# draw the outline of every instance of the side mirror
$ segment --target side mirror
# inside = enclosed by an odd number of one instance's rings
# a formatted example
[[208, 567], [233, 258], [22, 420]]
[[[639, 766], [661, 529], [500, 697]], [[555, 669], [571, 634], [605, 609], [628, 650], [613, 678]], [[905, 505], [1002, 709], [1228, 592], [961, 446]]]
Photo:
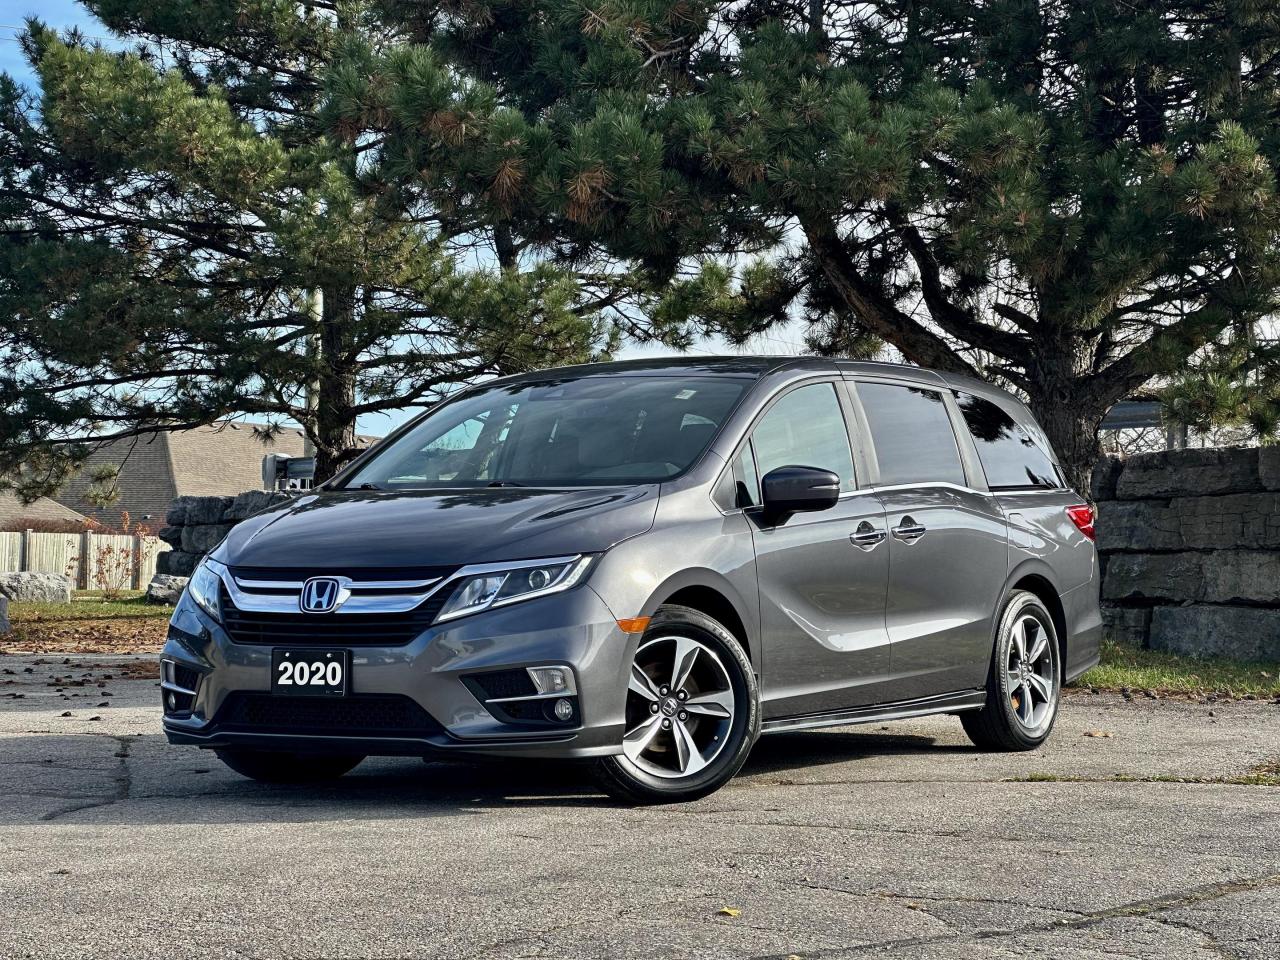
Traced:
[[773, 469], [762, 478], [763, 519], [771, 526], [784, 522], [793, 513], [827, 510], [836, 505], [840, 492], [840, 479], [834, 472], [806, 466], [790, 465]]

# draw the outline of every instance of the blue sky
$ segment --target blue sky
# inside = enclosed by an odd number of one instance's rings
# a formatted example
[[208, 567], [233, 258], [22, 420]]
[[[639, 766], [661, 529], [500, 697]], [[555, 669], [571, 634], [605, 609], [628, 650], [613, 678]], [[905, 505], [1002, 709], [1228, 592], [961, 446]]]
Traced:
[[[36, 81], [23, 57], [17, 38], [26, 16], [34, 15], [50, 26], [59, 29], [77, 26], [87, 35], [98, 38], [108, 38], [107, 29], [75, 0], [0, 0], [0, 72], [7, 73], [33, 89]], [[791, 354], [803, 352], [802, 332], [789, 328], [777, 331], [748, 350], [733, 350], [717, 339], [700, 340], [690, 352], [696, 354], [727, 353], [776, 353]], [[381, 436], [418, 411], [414, 410], [363, 417], [358, 426], [361, 432]], [[622, 348], [618, 355], [620, 359], [666, 355], [674, 352], [664, 347], [630, 347]]]
[[26, 17], [34, 15], [50, 26], [60, 29], [78, 25], [86, 34], [102, 37], [108, 36], [105, 27], [74, 0], [3, 0], [0, 4], [0, 72], [8, 73], [26, 85], [33, 86], [34, 81], [17, 40], [17, 35], [23, 26]]

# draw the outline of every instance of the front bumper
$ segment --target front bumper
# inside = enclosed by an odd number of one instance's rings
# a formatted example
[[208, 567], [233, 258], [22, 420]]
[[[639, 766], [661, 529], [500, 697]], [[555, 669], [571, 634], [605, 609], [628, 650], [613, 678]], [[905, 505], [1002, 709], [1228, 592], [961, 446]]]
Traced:
[[[595, 757], [621, 753], [628, 674], [637, 638], [622, 631], [608, 607], [589, 586], [581, 585], [571, 590], [430, 627], [407, 645], [386, 647], [351, 646], [350, 701], [397, 703], [395, 733], [344, 732], [338, 729], [290, 729], [276, 720], [259, 728], [236, 709], [247, 696], [268, 707], [296, 698], [270, 698], [272, 650], [289, 644], [252, 645], [232, 642], [227, 633], [184, 595], [175, 611], [161, 658], [180, 668], [194, 688], [188, 711], [164, 717], [164, 730], [171, 743], [218, 749], [239, 748], [379, 755], [469, 755], [558, 758]], [[553, 729], [531, 729], [496, 716], [463, 677], [563, 663], [575, 671], [579, 709], [573, 723]], [[421, 715], [421, 724], [403, 720]]]

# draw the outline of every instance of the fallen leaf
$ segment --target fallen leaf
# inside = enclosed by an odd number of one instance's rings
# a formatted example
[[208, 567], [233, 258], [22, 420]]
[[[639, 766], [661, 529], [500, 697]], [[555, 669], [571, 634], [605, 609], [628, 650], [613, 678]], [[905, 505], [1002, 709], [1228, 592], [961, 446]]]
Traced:
[[1090, 730], [1084, 732], [1083, 736], [1093, 738], [1111, 738], [1114, 736], [1112, 732], [1100, 730]]
[[719, 909], [716, 913], [720, 916], [733, 917], [737, 917], [741, 915], [741, 909], [726, 906]]

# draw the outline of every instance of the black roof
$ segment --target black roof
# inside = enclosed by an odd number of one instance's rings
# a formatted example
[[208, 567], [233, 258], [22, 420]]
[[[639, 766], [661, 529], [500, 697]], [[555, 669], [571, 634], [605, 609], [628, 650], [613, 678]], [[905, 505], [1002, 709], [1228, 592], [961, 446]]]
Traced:
[[[819, 366], [833, 370], [832, 360], [820, 357], [728, 355], [724, 356], [683, 356], [648, 358], [574, 365], [538, 370], [502, 378], [501, 382], [520, 382], [565, 379], [618, 374], [645, 375], [724, 375], [757, 378], [783, 366]], [[481, 386], [495, 382], [490, 380]]]

